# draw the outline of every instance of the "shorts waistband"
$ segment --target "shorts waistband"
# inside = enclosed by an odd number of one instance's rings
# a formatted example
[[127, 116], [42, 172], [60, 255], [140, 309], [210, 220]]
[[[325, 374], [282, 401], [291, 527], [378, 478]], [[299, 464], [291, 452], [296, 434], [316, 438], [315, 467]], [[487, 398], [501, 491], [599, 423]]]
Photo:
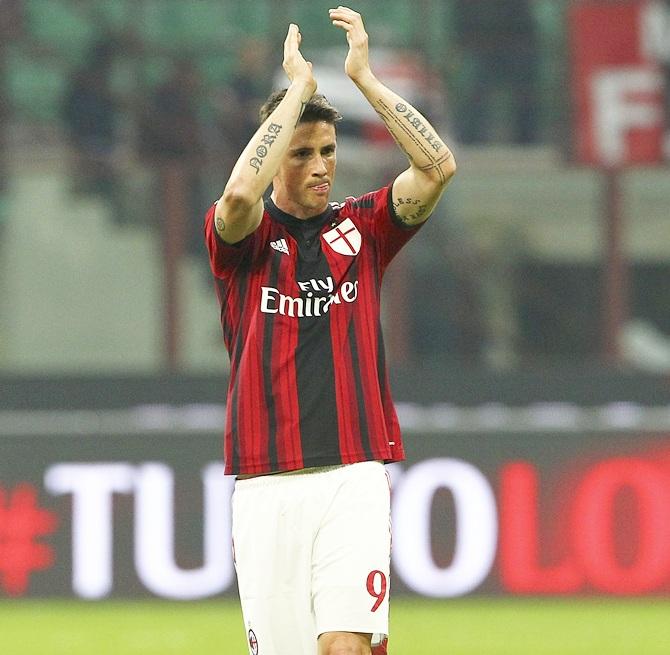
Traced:
[[304, 476], [311, 476], [311, 475], [328, 473], [339, 470], [347, 469], [350, 467], [365, 464], [382, 464], [384, 463], [376, 460], [369, 460], [371, 461], [360, 462], [352, 464], [342, 464], [323, 466], [319, 466], [282, 472], [257, 475], [250, 477], [236, 477], [236, 483], [245, 483], [245, 486], [252, 482], [258, 485], [277, 483], [290, 479], [295, 479]]

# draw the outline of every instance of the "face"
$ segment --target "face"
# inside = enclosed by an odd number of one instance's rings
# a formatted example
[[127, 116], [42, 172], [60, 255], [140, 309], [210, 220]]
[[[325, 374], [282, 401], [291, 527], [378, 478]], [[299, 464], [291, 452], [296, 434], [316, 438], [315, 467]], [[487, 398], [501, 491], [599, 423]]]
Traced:
[[280, 209], [298, 218], [309, 218], [325, 211], [327, 207], [334, 177], [336, 165], [336, 135], [334, 125], [323, 121], [301, 123], [297, 126], [287, 152], [273, 181], [273, 200]]

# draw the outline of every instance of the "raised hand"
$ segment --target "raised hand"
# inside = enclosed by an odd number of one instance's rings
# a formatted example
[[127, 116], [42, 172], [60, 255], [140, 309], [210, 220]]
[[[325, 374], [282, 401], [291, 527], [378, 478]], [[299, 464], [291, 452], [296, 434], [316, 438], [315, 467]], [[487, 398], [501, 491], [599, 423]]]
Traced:
[[349, 51], [345, 61], [345, 72], [355, 83], [370, 73], [368, 46], [368, 36], [361, 15], [348, 7], [339, 6], [335, 9], [329, 9], [329, 15], [333, 25], [342, 29], [346, 32], [346, 36], [349, 47]]
[[284, 44], [284, 51], [283, 68], [291, 82], [305, 82], [306, 94], [302, 97], [306, 101], [316, 91], [317, 83], [313, 75], [311, 62], [307, 62], [300, 51], [300, 46], [302, 37], [297, 25], [292, 23], [289, 26], [288, 32]]

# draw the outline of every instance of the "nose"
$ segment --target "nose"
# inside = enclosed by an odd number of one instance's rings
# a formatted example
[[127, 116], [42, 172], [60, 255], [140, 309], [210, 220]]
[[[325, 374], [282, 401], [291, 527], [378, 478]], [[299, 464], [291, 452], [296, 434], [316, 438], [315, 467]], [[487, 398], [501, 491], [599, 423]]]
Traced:
[[317, 176], [322, 176], [326, 175], [328, 170], [326, 164], [325, 158], [321, 156], [317, 156], [315, 162], [315, 166], [313, 174]]

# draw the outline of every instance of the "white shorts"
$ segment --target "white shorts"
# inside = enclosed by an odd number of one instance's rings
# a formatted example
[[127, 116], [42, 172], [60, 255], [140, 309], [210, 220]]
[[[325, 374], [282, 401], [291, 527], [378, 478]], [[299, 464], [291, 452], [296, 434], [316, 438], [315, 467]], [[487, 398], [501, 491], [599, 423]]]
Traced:
[[388, 633], [390, 548], [391, 544], [389, 479], [383, 464], [376, 462], [363, 462], [344, 466], [307, 470], [299, 473], [264, 476], [237, 481], [233, 497], [233, 537], [238, 585], [250, 652], [255, 655], [316, 655], [318, 635], [335, 631], [373, 633], [373, 643]]

